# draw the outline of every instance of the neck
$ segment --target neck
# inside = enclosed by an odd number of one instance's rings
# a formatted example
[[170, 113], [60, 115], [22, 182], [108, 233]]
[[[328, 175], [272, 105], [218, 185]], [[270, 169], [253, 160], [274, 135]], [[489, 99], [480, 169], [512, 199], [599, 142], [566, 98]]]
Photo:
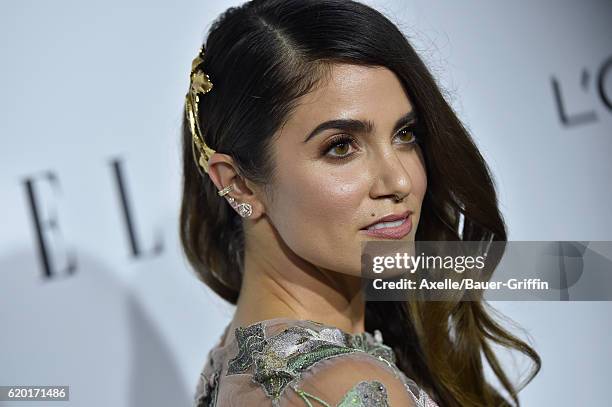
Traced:
[[239, 298], [235, 314], [230, 328], [232, 333], [237, 326], [246, 326], [262, 320], [284, 317], [294, 319], [311, 320], [336, 327], [350, 333], [364, 333], [365, 309], [361, 287], [361, 278], [318, 268], [300, 258], [282, 243], [278, 236], [271, 238], [252, 239], [254, 242], [247, 242], [245, 249], [245, 269]]

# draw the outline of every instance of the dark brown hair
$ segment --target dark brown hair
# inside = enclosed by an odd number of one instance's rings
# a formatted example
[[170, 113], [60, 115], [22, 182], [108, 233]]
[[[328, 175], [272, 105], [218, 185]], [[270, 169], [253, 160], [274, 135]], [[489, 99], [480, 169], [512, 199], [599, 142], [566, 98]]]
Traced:
[[[232, 156], [242, 176], [264, 186], [273, 185], [275, 167], [271, 151], [271, 137], [289, 117], [299, 98], [315, 88], [331, 64], [340, 63], [386, 67], [396, 74], [409, 96], [422, 126], [421, 145], [425, 161], [428, 183], [416, 236], [416, 240], [485, 240], [506, 241], [506, 228], [498, 206], [496, 191], [489, 169], [469, 134], [444, 98], [431, 74], [405, 37], [392, 22], [376, 10], [357, 2], [344, 0], [254, 0], [226, 11], [213, 23], [205, 43], [204, 70], [214, 83], [214, 90], [203, 97], [199, 110], [205, 142], [215, 150]], [[386, 343], [395, 350], [398, 367], [427, 391], [442, 406], [511, 406], [510, 402], [484, 378], [483, 356], [515, 405], [519, 405], [518, 393], [539, 371], [541, 364], [538, 354], [527, 344], [503, 328], [492, 316], [494, 312], [484, 300], [473, 301], [415, 302], [366, 302], [366, 324], [367, 331], [381, 330]], [[216, 187], [208, 177], [201, 177], [193, 160], [191, 137], [186, 121], [183, 126], [184, 185], [180, 222], [180, 233], [185, 253], [201, 280], [225, 300], [235, 305], [240, 291], [244, 253], [244, 239], [241, 219], [223, 199], [218, 199]], [[533, 360], [535, 366], [523, 385], [516, 387], [506, 375], [492, 349], [493, 344], [519, 351]], [[464, 216], [462, 234], [459, 230], [460, 213]]]

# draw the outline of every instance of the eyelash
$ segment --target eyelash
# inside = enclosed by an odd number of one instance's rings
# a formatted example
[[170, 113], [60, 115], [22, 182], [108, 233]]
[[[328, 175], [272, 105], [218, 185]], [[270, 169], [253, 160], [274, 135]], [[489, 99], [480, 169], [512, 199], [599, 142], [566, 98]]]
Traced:
[[[328, 156], [328, 153], [338, 146], [347, 143], [353, 143], [357, 140], [352, 136], [344, 134], [332, 138], [322, 152], [322, 156], [327, 156], [332, 159], [341, 161], [350, 158], [355, 153], [350, 153], [343, 156], [334, 156], [332, 155]], [[403, 128], [396, 133], [395, 137], [402, 134], [402, 132], [406, 131], [412, 134], [413, 141], [401, 143], [406, 145], [413, 146], [419, 144], [421, 140], [417, 134], [419, 133], [416, 125], [412, 124]]]

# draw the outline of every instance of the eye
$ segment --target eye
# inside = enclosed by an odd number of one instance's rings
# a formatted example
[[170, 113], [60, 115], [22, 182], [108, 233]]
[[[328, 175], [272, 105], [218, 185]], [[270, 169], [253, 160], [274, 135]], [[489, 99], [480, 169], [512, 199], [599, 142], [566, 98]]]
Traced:
[[331, 139], [330, 141], [324, 149], [324, 154], [332, 158], [341, 159], [347, 158], [353, 154], [349, 152], [351, 147], [354, 142], [355, 141], [353, 137], [346, 135], [340, 135]]
[[[356, 142], [355, 138], [349, 135], [342, 134], [332, 138], [322, 150], [322, 155], [338, 160], [347, 159], [355, 153], [350, 152], [352, 147]], [[400, 144], [409, 146], [416, 145], [419, 141], [415, 133], [418, 133], [416, 124], [413, 123], [399, 130], [393, 137], [400, 140]]]
[[404, 144], [415, 144], [418, 142], [418, 138], [416, 137], [415, 132], [416, 132], [413, 126], [407, 126], [398, 131], [395, 136], [396, 138], [400, 139], [401, 143]]

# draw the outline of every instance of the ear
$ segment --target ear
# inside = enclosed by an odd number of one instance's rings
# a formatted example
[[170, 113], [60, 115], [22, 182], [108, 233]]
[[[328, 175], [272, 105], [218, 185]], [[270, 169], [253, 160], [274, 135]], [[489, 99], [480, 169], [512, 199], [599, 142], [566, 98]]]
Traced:
[[241, 176], [235, 163], [232, 157], [226, 154], [218, 153], [214, 153], [210, 158], [208, 162], [208, 175], [219, 191], [220, 190], [233, 184], [233, 190], [228, 194], [223, 197], [217, 196], [220, 199], [227, 199], [230, 197], [234, 198], [238, 204], [243, 203], [249, 203], [252, 207], [252, 213], [248, 220], [255, 220], [265, 214], [265, 206], [261, 198], [261, 192], [253, 183]]

